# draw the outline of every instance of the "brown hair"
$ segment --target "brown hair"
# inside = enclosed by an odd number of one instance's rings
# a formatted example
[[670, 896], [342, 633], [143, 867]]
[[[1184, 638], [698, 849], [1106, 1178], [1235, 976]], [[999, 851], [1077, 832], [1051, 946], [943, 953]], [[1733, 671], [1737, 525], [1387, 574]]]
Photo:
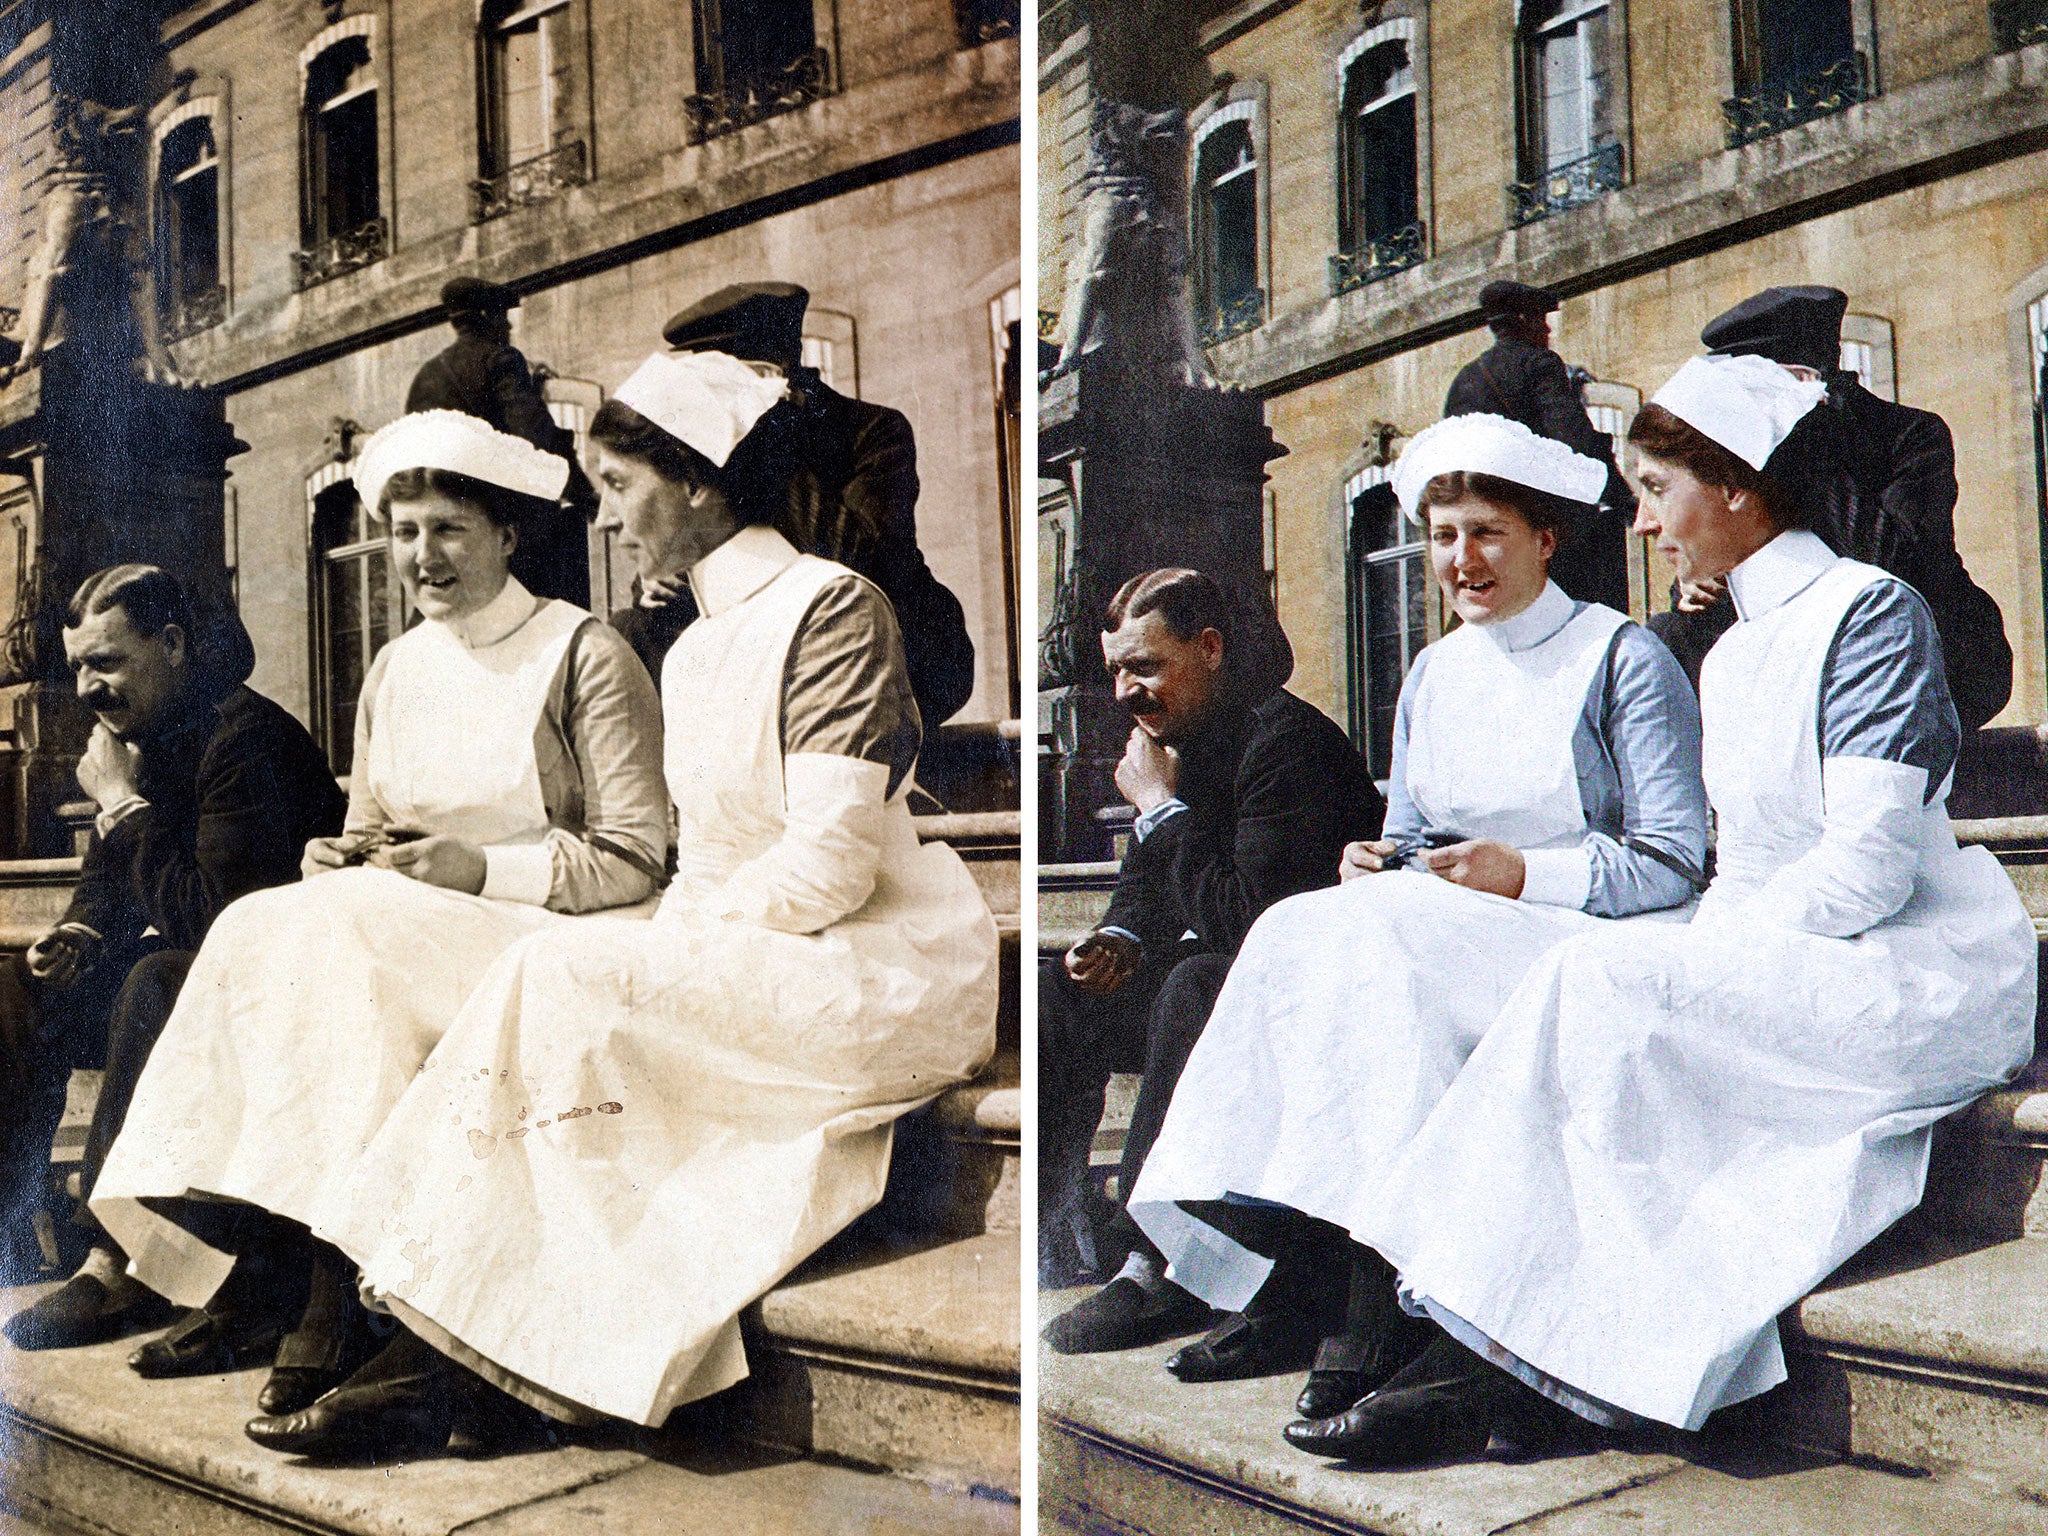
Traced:
[[1629, 430], [1627, 441], [1641, 452], [1680, 465], [1702, 483], [1733, 491], [1746, 491], [1758, 498], [1772, 527], [1781, 532], [1800, 525], [1789, 499], [1777, 482], [1666, 409], [1652, 402], [1642, 405]]
[[1125, 622], [1157, 610], [1176, 640], [1186, 641], [1213, 627], [1223, 637], [1227, 657], [1232, 630], [1229, 598], [1212, 578], [1188, 568], [1163, 568], [1140, 574], [1125, 582], [1106, 606], [1104, 632], [1119, 630]]
[[739, 526], [775, 525], [789, 513], [790, 487], [798, 469], [797, 413], [790, 401], [779, 402], [763, 415], [734, 449], [723, 468], [616, 398], [602, 403], [589, 428], [589, 439], [614, 453], [646, 463], [663, 479], [678, 485], [707, 485], [719, 491]]
[[479, 512], [498, 528], [517, 528], [536, 513], [548, 511], [549, 503], [455, 471], [432, 467], [415, 467], [394, 472], [387, 480], [375, 512], [379, 520], [388, 521], [392, 506], [417, 502], [434, 493]]
[[1518, 515], [1535, 530], [1552, 532], [1562, 544], [1570, 536], [1585, 505], [1512, 481], [1477, 471], [1451, 471], [1429, 479], [1418, 498], [1418, 514], [1426, 521], [1431, 506], [1450, 505], [1470, 497], [1504, 507]]

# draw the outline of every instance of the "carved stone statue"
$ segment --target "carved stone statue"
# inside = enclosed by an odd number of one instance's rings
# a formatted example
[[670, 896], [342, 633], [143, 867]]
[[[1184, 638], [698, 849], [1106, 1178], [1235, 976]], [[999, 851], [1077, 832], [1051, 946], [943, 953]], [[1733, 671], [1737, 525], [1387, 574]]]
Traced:
[[42, 243], [30, 266], [22, 308], [14, 330], [0, 335], [0, 357], [9, 355], [0, 382], [35, 366], [44, 351], [57, 308], [65, 301], [61, 282], [79, 265], [97, 260], [113, 263], [125, 276], [125, 284], [142, 351], [136, 371], [149, 382], [182, 386], [188, 383], [176, 370], [162, 339], [150, 252], [140, 230], [139, 143], [145, 109], [138, 107], [114, 108], [59, 92], [56, 97], [55, 159], [42, 208], [44, 227]]
[[1074, 267], [1060, 324], [1061, 356], [1044, 381], [1071, 373], [1086, 356], [1108, 346], [1127, 367], [1189, 385], [1214, 387], [1197, 335], [1188, 285], [1186, 135], [1189, 112], [1217, 87], [1200, 46], [1196, 22], [1184, 0], [1087, 0], [1089, 79], [1094, 98], [1081, 251]]

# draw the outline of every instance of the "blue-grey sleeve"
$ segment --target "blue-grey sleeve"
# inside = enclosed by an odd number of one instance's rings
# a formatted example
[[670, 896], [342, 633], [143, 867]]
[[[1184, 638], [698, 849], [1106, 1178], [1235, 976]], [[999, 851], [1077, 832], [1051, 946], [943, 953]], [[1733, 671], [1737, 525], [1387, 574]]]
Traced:
[[1858, 757], [1901, 762], [1926, 771], [1925, 802], [1935, 801], [1955, 764], [1962, 734], [1950, 694], [1937, 631], [1925, 601], [1905, 582], [1889, 579], [1873, 583], [1852, 602], [1839, 625], [1822, 676], [1819, 716], [1821, 758]]
[[1585, 910], [1596, 916], [1618, 917], [1682, 904], [1703, 888], [1708, 804], [1701, 774], [1701, 721], [1695, 694], [1669, 648], [1633, 622], [1617, 632], [1608, 667], [1596, 677], [1578, 735], [1596, 734], [1605, 772], [1580, 773], [1589, 832], [1583, 845], [1592, 864]]
[[1381, 839], [1394, 841], [1408, 850], [1424, 846], [1424, 827], [1421, 814], [1409, 797], [1405, 781], [1407, 748], [1414, 694], [1431, 653], [1426, 647], [1416, 656], [1403, 682], [1397, 703], [1392, 743], [1390, 772], [1386, 792], [1386, 809]]

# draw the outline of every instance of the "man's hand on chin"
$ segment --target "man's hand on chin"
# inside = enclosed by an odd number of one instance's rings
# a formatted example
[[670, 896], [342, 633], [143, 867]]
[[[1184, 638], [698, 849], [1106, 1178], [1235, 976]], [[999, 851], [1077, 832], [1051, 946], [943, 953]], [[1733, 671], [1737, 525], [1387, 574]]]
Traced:
[[1125, 752], [1115, 771], [1114, 780], [1118, 791], [1142, 814], [1173, 798], [1177, 787], [1179, 757], [1173, 748], [1162, 745], [1139, 724], [1130, 733]]

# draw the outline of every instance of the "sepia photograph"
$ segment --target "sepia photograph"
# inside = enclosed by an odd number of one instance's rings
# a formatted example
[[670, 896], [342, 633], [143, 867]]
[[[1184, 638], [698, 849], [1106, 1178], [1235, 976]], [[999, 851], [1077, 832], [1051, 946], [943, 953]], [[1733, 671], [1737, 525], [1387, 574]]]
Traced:
[[63, 1533], [1017, 1532], [1024, 1508], [1022, 939], [1029, 545], [1019, 517], [1026, 438], [1022, 15], [1016, 0], [15, 0], [0, 5], [0, 1286], [0, 1531]]
[[1039, 1530], [1108, 1536], [1304, 1532], [1874, 1536], [2048, 1531], [2048, 1256], [2036, 1019], [2048, 832], [2043, 577], [2048, 504], [2048, 6], [2012, 0], [1053, 0], [1037, 10], [1038, 548], [1035, 1414]]

